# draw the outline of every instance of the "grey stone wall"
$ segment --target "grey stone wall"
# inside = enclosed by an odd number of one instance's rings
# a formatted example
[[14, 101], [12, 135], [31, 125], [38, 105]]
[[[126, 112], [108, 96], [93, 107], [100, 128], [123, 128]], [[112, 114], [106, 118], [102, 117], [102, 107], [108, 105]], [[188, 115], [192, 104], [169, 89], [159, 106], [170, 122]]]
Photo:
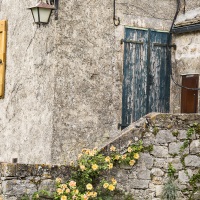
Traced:
[[168, 30], [175, 11], [175, 1], [167, 0], [163, 1], [157, 0], [150, 2], [146, 0], [116, 1], [116, 16], [120, 17], [122, 23], [117, 28], [113, 24], [113, 1], [96, 0], [92, 1], [82, 1], [78, 0], [66, 1], [60, 1], [59, 10], [59, 19], [55, 22], [53, 14], [49, 25], [37, 27], [33, 22], [31, 14], [27, 8], [34, 5], [37, 1], [25, 0], [18, 1], [8, 0], [1, 0], [0, 5], [1, 9], [0, 18], [8, 20], [7, 63], [6, 75], [5, 98], [0, 100], [0, 161], [11, 162], [13, 158], [17, 158], [20, 163], [64, 163], [74, 158], [78, 151], [84, 147], [100, 146], [109, 139], [119, 134], [117, 126], [121, 119], [121, 110], [123, 55], [123, 46], [119, 42], [124, 36], [124, 26], [130, 26]]
[[[200, 147], [200, 136], [198, 131], [191, 137], [192, 141], [188, 147], [184, 149], [183, 153], [180, 153], [180, 149], [187, 137], [187, 131], [190, 126], [195, 123], [199, 123], [200, 119], [200, 115], [185, 114], [179, 114], [175, 115], [169, 114], [151, 114], [146, 116], [146, 118], [141, 118], [138, 122], [134, 123], [124, 131], [122, 135], [114, 141], [110, 143], [104, 151], [109, 152], [110, 145], [114, 145], [123, 153], [130, 143], [130, 141], [135, 142], [141, 138], [145, 147], [149, 147], [149, 145], [153, 145], [152, 151], [147, 151], [140, 154], [140, 158], [137, 164], [132, 167], [129, 167], [121, 165], [112, 172], [111, 175], [116, 177], [119, 184], [118, 188], [122, 189], [131, 193], [136, 200], [140, 200], [144, 199], [149, 200], [160, 200], [163, 188], [168, 179], [168, 166], [170, 162], [176, 170], [175, 177], [175, 182], [178, 188], [178, 199], [184, 200], [189, 199], [189, 191], [193, 190], [189, 183], [189, 179], [195, 174], [197, 173], [200, 168], [200, 161], [199, 157]], [[199, 199], [200, 194], [197, 191], [192, 199]], [[181, 160], [183, 157], [184, 159], [185, 167]], [[185, 174], [188, 173], [189, 177]]]
[[[188, 199], [188, 193], [191, 189], [188, 176], [184, 173], [187, 171], [190, 177], [200, 169], [200, 161], [199, 157], [200, 149], [200, 134], [196, 132], [192, 137], [192, 141], [188, 147], [184, 151], [184, 155], [185, 169], [181, 161], [180, 148], [186, 138], [186, 133], [189, 126], [200, 121], [200, 115], [185, 115], [157, 114], [153, 113], [132, 124], [129, 128], [125, 129], [119, 137], [109, 142], [107, 145], [102, 147], [105, 153], [109, 154], [109, 149], [112, 144], [123, 154], [130, 143], [142, 139], [145, 147], [153, 144], [153, 150], [141, 153], [138, 162], [132, 167], [121, 165], [108, 172], [108, 176], [116, 178], [118, 183], [117, 188], [132, 194], [135, 200], [139, 200], [143, 199], [150, 200], [160, 200], [163, 187], [167, 180], [168, 163], [173, 163], [172, 164], [176, 170], [176, 182], [178, 189], [179, 199], [184, 200]], [[54, 190], [54, 182], [55, 178], [60, 177], [68, 180], [71, 172], [70, 167], [65, 166], [43, 165], [32, 165], [18, 164], [0, 163], [0, 198], [3, 200], [17, 200], [25, 194], [31, 195], [36, 191], [41, 189]], [[199, 193], [195, 193], [194, 200], [199, 200]], [[148, 119], [148, 125], [146, 119]]]
[[21, 200], [21, 198], [27, 196], [25, 195], [31, 196], [36, 192], [40, 190], [45, 190], [53, 193], [55, 190], [55, 178], [60, 177], [64, 180], [70, 179], [69, 178], [71, 171], [70, 167], [65, 166], [41, 165], [14, 164], [6, 163], [1, 163], [0, 166], [0, 178], [1, 176], [0, 185], [0, 199], [3, 200]]

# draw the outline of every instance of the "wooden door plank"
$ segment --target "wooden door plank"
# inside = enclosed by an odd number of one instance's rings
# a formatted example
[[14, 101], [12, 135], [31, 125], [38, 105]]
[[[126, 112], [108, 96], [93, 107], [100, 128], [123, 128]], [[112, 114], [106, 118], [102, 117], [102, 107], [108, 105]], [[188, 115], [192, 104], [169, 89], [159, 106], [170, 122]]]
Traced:
[[[198, 91], [196, 90], [191, 90], [183, 88], [182, 87], [181, 98], [181, 113], [197, 113], [198, 107]], [[182, 85], [189, 88], [198, 88], [199, 79], [199, 75], [185, 75], [183, 76], [182, 77]]]

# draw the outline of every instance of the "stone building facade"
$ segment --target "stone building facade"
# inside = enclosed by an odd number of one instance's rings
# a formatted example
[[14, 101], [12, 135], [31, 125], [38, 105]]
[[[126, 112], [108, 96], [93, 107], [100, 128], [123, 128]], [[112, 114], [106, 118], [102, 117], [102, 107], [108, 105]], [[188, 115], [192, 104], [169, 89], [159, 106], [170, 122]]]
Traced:
[[[119, 42], [124, 38], [125, 27], [149, 28], [164, 31], [169, 31], [176, 9], [176, 0], [155, 0], [151, 2], [147, 0], [116, 0], [116, 16], [120, 18], [120, 26], [113, 26], [113, 1], [95, 0], [91, 1], [87, 0], [83, 1], [79, 0], [59, 1], [58, 20], [54, 20], [53, 13], [49, 25], [37, 27], [34, 23], [30, 11], [26, 9], [35, 4], [36, 0], [24, 0], [18, 1], [0, 0], [0, 18], [7, 20], [8, 25], [5, 94], [4, 98], [0, 100], [0, 161], [11, 162], [13, 158], [17, 158], [18, 162], [23, 163], [64, 163], [74, 158], [83, 147], [102, 146], [107, 140], [119, 135], [118, 123], [121, 123], [122, 103], [123, 61], [124, 45]], [[186, 9], [190, 10], [200, 6], [199, 0], [187, 1]], [[171, 102], [171, 111], [179, 113], [178, 102], [175, 106], [174, 99], [180, 97], [172, 97]], [[178, 89], [172, 86], [172, 92], [177, 93]], [[177, 50], [181, 49], [177, 41]]]

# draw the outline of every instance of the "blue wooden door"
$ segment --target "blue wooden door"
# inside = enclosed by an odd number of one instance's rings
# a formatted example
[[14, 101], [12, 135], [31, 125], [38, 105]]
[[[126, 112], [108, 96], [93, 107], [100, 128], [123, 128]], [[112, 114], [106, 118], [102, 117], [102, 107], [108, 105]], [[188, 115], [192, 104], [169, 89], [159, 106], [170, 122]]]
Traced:
[[169, 75], [170, 70], [170, 66], [167, 62], [167, 44], [168, 32], [160, 32], [148, 29], [137, 29], [125, 28], [124, 51], [124, 64], [123, 73], [124, 77], [123, 82], [122, 113], [122, 128], [137, 120], [141, 117], [150, 112], [169, 112], [170, 79]]

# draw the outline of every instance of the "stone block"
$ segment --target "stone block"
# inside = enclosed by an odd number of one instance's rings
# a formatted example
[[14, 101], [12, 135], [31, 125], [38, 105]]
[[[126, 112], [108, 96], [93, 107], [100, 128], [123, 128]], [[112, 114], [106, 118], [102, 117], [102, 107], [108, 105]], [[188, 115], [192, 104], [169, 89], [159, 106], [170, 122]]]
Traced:
[[[169, 154], [179, 154], [180, 149], [183, 144], [183, 142], [175, 143], [177, 142], [173, 142], [169, 144]], [[187, 147], [184, 151], [183, 153], [186, 154], [190, 153], [189, 152], [189, 147]]]
[[179, 132], [178, 139], [182, 140], [187, 138], [187, 131], [185, 130], [179, 130]]
[[137, 165], [141, 167], [139, 168], [144, 168], [151, 169], [153, 165], [153, 160], [152, 156], [148, 153], [141, 153], [140, 155], [140, 159], [138, 160], [138, 164]]
[[169, 156], [168, 153], [168, 148], [164, 146], [154, 146], [153, 151], [150, 153], [154, 156], [160, 158], [167, 158]]
[[150, 181], [148, 180], [142, 180], [136, 179], [132, 179], [128, 181], [129, 187], [133, 189], [147, 189]]
[[0, 166], [0, 176], [3, 177], [15, 177], [16, 173], [16, 164], [8, 163], [1, 163]]
[[174, 158], [170, 158], [168, 159], [168, 163], [172, 163], [173, 167], [177, 170], [181, 170], [183, 167], [183, 166], [181, 162], [180, 157], [176, 157]]
[[157, 168], [167, 169], [168, 167], [168, 163], [166, 159], [160, 158], [155, 158], [154, 161], [154, 165], [153, 166]]
[[200, 158], [198, 156], [194, 155], [189, 155], [185, 157], [185, 163], [186, 167], [200, 167]]
[[55, 181], [48, 179], [47, 180], [43, 180], [39, 186], [39, 190], [45, 190], [50, 192], [54, 192], [55, 190]]
[[23, 195], [27, 193], [28, 194], [32, 194], [37, 191], [36, 185], [30, 182], [31, 181], [23, 180], [10, 180], [6, 181], [3, 181], [2, 185], [2, 189], [3, 195], [12, 196], [18, 196]]
[[157, 133], [156, 138], [156, 144], [163, 144], [176, 141], [176, 137], [173, 136], [171, 131], [169, 130], [161, 130]]
[[161, 185], [157, 185], [155, 186], [156, 188], [156, 197], [160, 197], [162, 193], [163, 186]]
[[[179, 171], [178, 175], [178, 179], [181, 184], [186, 184], [189, 180], [189, 178], [184, 170], [180, 171]], [[191, 170], [188, 170], [188, 174], [192, 173], [191, 172]]]
[[195, 154], [200, 153], [200, 140], [193, 140], [190, 145], [190, 152], [191, 154]]
[[148, 170], [142, 170], [137, 173], [138, 180], [139, 179], [145, 180], [149, 180], [152, 178], [150, 177], [151, 171], [147, 169]]
[[21, 177], [25, 177], [29, 176], [34, 175], [34, 165], [22, 164], [17, 164], [16, 167], [16, 176]]
[[161, 169], [157, 168], [153, 168], [151, 171], [151, 174], [154, 176], [158, 177], [162, 177], [164, 174], [164, 173]]
[[163, 177], [155, 177], [155, 175], [152, 179], [152, 183], [155, 185], [162, 185], [163, 183]]

